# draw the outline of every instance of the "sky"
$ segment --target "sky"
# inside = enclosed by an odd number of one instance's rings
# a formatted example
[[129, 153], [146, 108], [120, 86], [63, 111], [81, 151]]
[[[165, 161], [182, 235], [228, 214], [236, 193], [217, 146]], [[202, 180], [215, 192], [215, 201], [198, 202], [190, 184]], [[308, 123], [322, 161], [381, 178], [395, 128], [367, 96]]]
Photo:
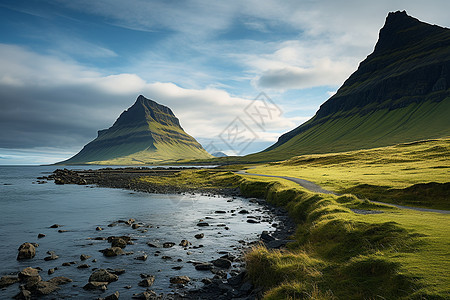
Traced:
[[[23, 164], [50, 164], [69, 158], [97, 136], [97, 131], [110, 127], [121, 113], [133, 104], [140, 94], [172, 109], [185, 131], [194, 137], [210, 152], [222, 151], [230, 155], [243, 155], [263, 150], [275, 142], [279, 136], [311, 118], [323, 102], [329, 98], [357, 68], [359, 63], [372, 52], [386, 17], [390, 11], [406, 10], [408, 14], [428, 23], [450, 27], [450, 0], [413, 1], [380, 0], [376, 1], [347, 0], [223, 1], [189, 0], [185, 1], [121, 0], [0, 0], [0, 165]], [[238, 142], [230, 137], [231, 130], [241, 131], [243, 139]]]

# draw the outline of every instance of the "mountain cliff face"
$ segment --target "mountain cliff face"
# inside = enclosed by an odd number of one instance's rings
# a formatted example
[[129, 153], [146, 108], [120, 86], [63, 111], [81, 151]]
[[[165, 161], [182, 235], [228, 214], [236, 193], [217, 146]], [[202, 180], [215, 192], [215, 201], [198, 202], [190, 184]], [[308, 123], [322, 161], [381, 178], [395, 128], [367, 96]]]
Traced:
[[384, 26], [380, 31], [378, 41], [373, 52], [361, 63], [358, 68], [345, 82], [335, 95], [323, 103], [313, 118], [291, 131], [281, 136], [277, 142], [262, 153], [253, 155], [254, 159], [264, 156], [269, 159], [283, 159], [302, 154], [335, 152], [391, 145], [398, 143], [449, 136], [450, 128], [450, 29], [424, 23], [408, 15], [404, 12], [389, 13]]
[[108, 129], [98, 131], [98, 137], [89, 143], [76, 155], [61, 163], [66, 164], [118, 164], [122, 165], [135, 164], [146, 164], [170, 162], [191, 159], [207, 158], [211, 157], [194, 138], [186, 133], [180, 125], [179, 121], [170, 109], [140, 95], [131, 107], [122, 113], [113, 125]]

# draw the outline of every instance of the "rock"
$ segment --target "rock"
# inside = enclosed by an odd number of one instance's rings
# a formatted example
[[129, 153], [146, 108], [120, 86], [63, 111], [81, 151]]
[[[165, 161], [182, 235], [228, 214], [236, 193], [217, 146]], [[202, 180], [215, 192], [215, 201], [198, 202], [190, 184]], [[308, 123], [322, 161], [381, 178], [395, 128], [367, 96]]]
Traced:
[[154, 276], [150, 276], [146, 278], [139, 282], [138, 285], [142, 287], [148, 287], [152, 286], [155, 280], [155, 277]]
[[120, 295], [120, 294], [117, 290], [115, 293], [108, 296], [102, 299], [107, 300], [118, 300]]
[[69, 266], [72, 264], [69, 262], [66, 262], [62, 263], [62, 266]]
[[146, 261], [148, 256], [145, 254], [144, 255], [136, 257], [134, 258], [137, 260]]
[[267, 248], [276, 249], [280, 248], [280, 247], [284, 246], [289, 242], [291, 242], [288, 240], [274, 240], [266, 243]]
[[211, 270], [213, 265], [210, 263], [202, 263], [195, 265], [195, 268], [196, 270], [205, 271]]
[[213, 261], [213, 265], [220, 268], [227, 269], [231, 267], [232, 263], [228, 259], [220, 258]]
[[55, 277], [47, 281], [52, 283], [58, 285], [66, 284], [73, 281], [72, 279], [66, 277], [61, 276]]
[[226, 211], [220, 210], [215, 211], [216, 214], [226, 214]]
[[21, 290], [18, 294], [14, 296], [14, 299], [21, 300], [31, 300], [31, 292], [25, 289], [21, 289]]
[[92, 281], [94, 282], [88, 282], [84, 287], [83, 285], [83, 289], [88, 290], [100, 290], [105, 291], [107, 288], [108, 282], [98, 282]]
[[242, 214], [248, 214], [249, 213], [248, 210], [244, 209], [241, 210], [237, 213]]
[[124, 240], [127, 243], [131, 242], [131, 237], [129, 236], [109, 236], [107, 239], [109, 243], [112, 243], [114, 239], [115, 239], [119, 238]]
[[146, 300], [157, 299], [157, 293], [151, 290], [148, 290], [138, 294], [135, 294], [131, 297], [134, 299], [139, 299]]
[[169, 260], [173, 258], [169, 256], [162, 256], [161, 258], [165, 260]]
[[212, 280], [209, 278], [204, 278], [200, 281], [206, 285], [208, 285], [212, 283]]
[[275, 238], [266, 231], [263, 231], [261, 234], [260, 238], [265, 242], [267, 242], [275, 240]]
[[25, 282], [32, 281], [34, 282], [42, 280], [39, 274], [39, 270], [34, 268], [28, 267], [19, 272], [18, 275], [18, 277], [20, 281]]
[[253, 285], [249, 282], [244, 283], [242, 286], [241, 286], [239, 290], [245, 293], [247, 293], [251, 291], [253, 287]]
[[46, 281], [41, 281], [34, 285], [31, 290], [33, 294], [37, 294], [35, 295], [42, 296], [47, 295], [59, 289], [59, 285], [68, 283], [73, 281], [71, 279], [64, 277], [56, 277]]
[[16, 276], [4, 276], [0, 278], [0, 288], [3, 288], [13, 284], [19, 282], [19, 278]]
[[259, 223], [260, 223], [260, 222], [254, 219], [247, 219], [247, 223], [256, 223], [254, 224]]
[[55, 271], [57, 269], [54, 268], [52, 268], [47, 271], [48, 275], [52, 275]]
[[81, 255], [80, 256], [80, 260], [84, 261], [90, 258], [91, 258], [91, 256], [83, 254]]
[[54, 225], [50, 226], [50, 228], [58, 228], [62, 226], [63, 225], [56, 224], [52, 224]]
[[58, 233], [61, 233], [68, 232], [68, 230], [60, 230], [62, 229], [58, 230]]
[[125, 248], [127, 244], [127, 243], [124, 239], [120, 238], [114, 238], [113, 240], [112, 238], [111, 245], [112, 247], [116, 247]]
[[89, 278], [89, 282], [108, 282], [108, 283], [119, 280], [118, 279], [118, 276], [107, 271], [108, 270], [103, 269], [99, 269], [92, 273], [90, 277]]
[[182, 285], [186, 284], [190, 282], [190, 278], [187, 276], [175, 276], [170, 278], [170, 283], [175, 284], [182, 284]]
[[172, 242], [166, 242], [164, 243], [163, 244], [163, 248], [170, 248], [174, 246], [176, 244]]
[[244, 280], [246, 275], [246, 271], [240, 273], [235, 276], [228, 278], [227, 283], [233, 286], [237, 286], [241, 284]]
[[79, 269], [85, 269], [90, 268], [90, 265], [86, 264], [82, 264], [76, 267]]
[[51, 254], [43, 259], [46, 261], [55, 260], [59, 258], [60, 257], [53, 252], [48, 253]]
[[199, 233], [201, 234], [197, 234], [196, 233], [195, 238], [198, 239], [204, 238], [204, 233]]
[[102, 231], [103, 229], [102, 228], [98, 226], [99, 227], [96, 227], [97, 232], [98, 231]]
[[176, 270], [180, 270], [184, 267], [182, 266], [175, 266], [173, 267], [172, 268], [172, 269]]
[[107, 248], [100, 251], [102, 252], [104, 256], [108, 257], [112, 257], [120, 255], [124, 255], [125, 253], [122, 248], [118, 247], [110, 247], [112, 248]]
[[150, 242], [147, 242], [147, 244], [149, 247], [156, 248], [160, 248], [160, 245]]
[[40, 238], [42, 238], [46, 236], [45, 234], [39, 233], [37, 237]]
[[117, 275], [121, 275], [125, 273], [126, 272], [125, 269], [107, 269], [107, 271], [113, 274]]
[[29, 243], [25, 242], [27, 243], [23, 243], [18, 249], [19, 253], [18, 252], [17, 260], [28, 259], [35, 257], [36, 253], [35, 247], [33, 244]]
[[137, 229], [143, 226], [139, 224], [134, 223], [136, 224], [132, 224], [132, 229]]
[[209, 226], [209, 223], [205, 222], [200, 222], [196, 225], [200, 227], [204, 227]]
[[181, 241], [179, 245], [180, 246], [185, 247], [189, 246], [190, 243], [186, 240], [185, 239]]

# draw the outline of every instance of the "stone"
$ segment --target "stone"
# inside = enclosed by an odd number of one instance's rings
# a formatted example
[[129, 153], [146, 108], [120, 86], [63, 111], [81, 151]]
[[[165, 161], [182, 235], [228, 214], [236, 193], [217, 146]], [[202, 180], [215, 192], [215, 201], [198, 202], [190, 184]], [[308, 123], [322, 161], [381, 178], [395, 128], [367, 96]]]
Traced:
[[84, 261], [90, 258], [91, 258], [91, 256], [83, 254], [81, 255], [80, 256], [80, 260]]
[[216, 214], [226, 214], [226, 211], [220, 210], [215, 211]]
[[213, 265], [220, 268], [227, 269], [231, 267], [232, 263], [228, 259], [220, 258], [213, 261]]
[[55, 260], [59, 258], [59, 256], [52, 252], [48, 254], [51, 254], [43, 259], [46, 261]]
[[146, 261], [148, 256], [145, 254], [144, 255], [136, 257], [134, 258], [137, 260]]
[[160, 245], [150, 242], [147, 242], [147, 244], [149, 247], [156, 248], [160, 248]]
[[252, 223], [257, 224], [255, 223], [260, 223], [260, 222], [254, 219], [247, 219], [247, 223]]
[[68, 230], [60, 230], [62, 229], [58, 230], [58, 233], [61, 233], [68, 232]]
[[204, 233], [199, 233], [201, 234], [197, 234], [196, 233], [195, 238], [198, 239], [204, 238]]
[[126, 272], [125, 269], [107, 269], [107, 271], [113, 274], [117, 275], [121, 275], [125, 273]]
[[57, 269], [54, 268], [52, 268], [47, 271], [48, 275], [52, 275], [55, 271]]
[[275, 240], [275, 238], [266, 231], [263, 231], [261, 234], [260, 238], [265, 242], [267, 242]]
[[97, 232], [98, 231], [102, 231], [103, 229], [102, 228], [98, 226], [99, 227], [96, 227]]
[[182, 284], [182, 285], [186, 284], [190, 282], [190, 278], [187, 276], [175, 276], [170, 278], [170, 283], [175, 284]]
[[157, 299], [157, 293], [151, 290], [148, 290], [138, 294], [133, 294], [132, 298], [135, 299], [149, 300], [153, 299]]
[[190, 243], [186, 240], [184, 239], [180, 242], [179, 246], [185, 247], [189, 246]]
[[31, 292], [25, 289], [21, 289], [21, 291], [13, 297], [15, 298], [13, 299], [22, 300], [31, 300]]
[[54, 225], [50, 226], [50, 228], [58, 228], [62, 226], [63, 225], [56, 224], [52, 224]]
[[19, 281], [26, 282], [30, 280], [30, 279], [34, 281], [40, 281], [41, 279], [40, 275], [39, 274], [39, 270], [34, 268], [28, 267], [19, 272], [18, 274], [18, 278], [21, 280]]
[[127, 243], [124, 239], [120, 238], [114, 238], [111, 242], [111, 246], [113, 247], [117, 247], [124, 248], [126, 247]]
[[85, 269], [90, 268], [90, 265], [86, 264], [82, 264], [76, 267], [79, 269]]
[[195, 265], [195, 268], [196, 270], [205, 271], [211, 270], [213, 265], [210, 263], [202, 263]]
[[117, 290], [115, 293], [108, 296], [103, 299], [105, 300], [118, 300], [120, 295], [120, 294]]
[[118, 276], [107, 271], [108, 270], [103, 269], [99, 269], [92, 273], [90, 277], [89, 278], [89, 282], [108, 282], [108, 283], [119, 280], [118, 279]]
[[209, 223], [205, 222], [201, 222], [197, 223], [197, 226], [202, 227], [210, 226], [209, 225]]
[[42, 238], [46, 236], [45, 234], [39, 233], [38, 236], [38, 238]]
[[27, 243], [23, 243], [18, 249], [19, 253], [18, 252], [17, 260], [28, 259], [34, 258], [36, 254], [36, 250], [34, 245], [26, 242]]
[[170, 248], [174, 246], [176, 244], [172, 242], [166, 242], [164, 243], [163, 244], [163, 248]]
[[244, 209], [241, 210], [237, 213], [242, 214], [248, 214], [249, 213], [248, 210]]
[[212, 283], [212, 280], [209, 278], [204, 278], [200, 281], [206, 285], [208, 285]]
[[137, 229], [143, 226], [139, 224], [134, 223], [136, 224], [132, 224], [132, 229]]
[[100, 251], [102, 252], [104, 256], [108, 257], [112, 257], [120, 255], [124, 255], [125, 253], [122, 248], [118, 247], [110, 247], [112, 248], [107, 248]]
[[15, 283], [19, 282], [19, 278], [16, 276], [4, 276], [0, 278], [0, 288], [3, 288], [11, 285]]
[[88, 290], [100, 290], [105, 291], [107, 288], [108, 282], [98, 282], [92, 281], [94, 282], [88, 282], [84, 287], [83, 285], [83, 289]]
[[154, 276], [150, 276], [146, 278], [139, 282], [138, 285], [142, 287], [148, 287], [152, 286], [155, 280], [155, 277]]

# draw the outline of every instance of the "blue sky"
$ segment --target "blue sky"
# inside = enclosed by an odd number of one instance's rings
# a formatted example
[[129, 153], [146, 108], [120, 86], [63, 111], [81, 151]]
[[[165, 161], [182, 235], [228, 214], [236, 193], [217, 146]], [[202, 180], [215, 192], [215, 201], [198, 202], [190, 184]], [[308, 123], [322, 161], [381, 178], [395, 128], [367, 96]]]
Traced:
[[[1, 0], [0, 6], [0, 164], [40, 164], [57, 162], [73, 155], [96, 136], [97, 130], [110, 127], [121, 112], [133, 104], [139, 93], [170, 107], [179, 118], [184, 129], [204, 145], [231, 154], [245, 154], [262, 150], [276, 141], [278, 136], [312, 117], [319, 106], [331, 96], [372, 50], [389, 11], [405, 10], [412, 16], [429, 23], [450, 27], [450, 1], [356, 1], [308, 0], [286, 1], [201, 1], [88, 0], [69, 1], [57, 0]], [[223, 134], [236, 119], [246, 125], [251, 143], [243, 149], [229, 144]], [[275, 113], [261, 127], [248, 111], [265, 103], [272, 105]], [[254, 100], [262, 92], [271, 99]]]

